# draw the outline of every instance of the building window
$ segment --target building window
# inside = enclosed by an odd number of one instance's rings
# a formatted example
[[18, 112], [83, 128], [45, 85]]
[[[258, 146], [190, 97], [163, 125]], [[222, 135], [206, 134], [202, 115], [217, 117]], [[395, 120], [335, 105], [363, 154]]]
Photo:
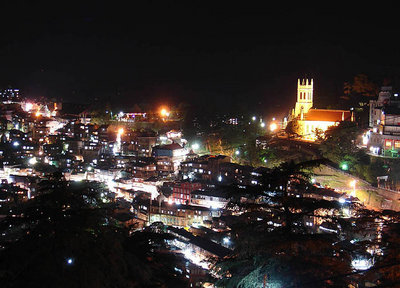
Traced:
[[386, 138], [385, 143], [385, 147], [388, 148], [392, 148], [392, 140], [387, 140]]
[[395, 148], [399, 149], [400, 147], [400, 140], [395, 140]]

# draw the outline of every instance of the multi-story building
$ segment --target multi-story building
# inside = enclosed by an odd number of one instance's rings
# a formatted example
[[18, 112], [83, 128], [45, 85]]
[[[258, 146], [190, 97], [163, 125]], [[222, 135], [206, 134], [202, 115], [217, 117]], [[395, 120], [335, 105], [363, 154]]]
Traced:
[[231, 183], [243, 185], [250, 185], [251, 183], [251, 173], [254, 167], [242, 165], [234, 163], [222, 163], [220, 166], [218, 180], [220, 182], [227, 183]]
[[168, 175], [177, 172], [181, 163], [185, 160], [185, 156], [187, 155], [188, 151], [187, 149], [183, 147], [176, 143], [171, 143], [173, 144], [160, 145], [153, 147], [153, 156], [155, 157], [157, 164], [157, 170], [160, 175]]
[[193, 224], [204, 225], [204, 221], [212, 221], [212, 217], [220, 217], [222, 210], [206, 208], [206, 207], [176, 204], [170, 204], [166, 202], [162, 202], [160, 206], [156, 202], [151, 208], [150, 221], [151, 223], [159, 221], [164, 223], [165, 225], [169, 225], [181, 227], [189, 227]]
[[133, 163], [130, 163], [130, 170], [129, 170], [132, 174], [133, 177], [137, 178], [141, 178], [146, 179], [151, 177], [156, 176], [157, 172], [156, 169], [156, 165], [153, 163], [146, 163], [137, 162]]
[[209, 155], [204, 155], [206, 156], [199, 157], [191, 160], [187, 160], [181, 163], [180, 172], [183, 179], [196, 179], [211, 180], [211, 172], [208, 167], [209, 161], [208, 162]]
[[225, 208], [225, 207], [229, 201], [227, 194], [221, 191], [213, 190], [196, 190], [191, 193], [191, 205], [197, 206], [208, 207], [206, 208], [220, 209]]
[[180, 181], [182, 182], [175, 182], [172, 187], [172, 194], [169, 198], [170, 203], [185, 204], [189, 204], [191, 201], [191, 193], [194, 191], [202, 188], [202, 184], [198, 182]]
[[157, 136], [155, 132], [153, 131], [142, 131], [133, 136], [134, 140], [133, 140], [136, 147], [137, 155], [140, 157], [148, 157], [152, 155], [152, 147], [156, 146], [157, 140]]
[[181, 163], [180, 171], [183, 179], [192, 179], [213, 180], [217, 181], [221, 175], [221, 167], [231, 162], [230, 156], [220, 155], [215, 156], [211, 155], [205, 155], [200, 157], [185, 161]]
[[20, 102], [21, 100], [20, 91], [19, 89], [7, 88], [9, 89], [4, 89], [0, 91], [0, 98], [3, 103], [11, 103]]
[[382, 87], [377, 100], [371, 100], [370, 103], [369, 124], [370, 130], [363, 136], [363, 144], [367, 146], [372, 153], [385, 156], [394, 157], [399, 157], [400, 147], [400, 100], [398, 94], [392, 92], [392, 87]]

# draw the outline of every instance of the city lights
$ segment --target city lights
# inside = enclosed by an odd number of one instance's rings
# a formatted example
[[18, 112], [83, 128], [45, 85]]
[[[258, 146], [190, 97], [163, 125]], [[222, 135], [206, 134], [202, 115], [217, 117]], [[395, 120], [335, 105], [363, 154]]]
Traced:
[[278, 126], [277, 124], [273, 122], [273, 123], [270, 124], [270, 131], [273, 132], [276, 130], [277, 130]]
[[169, 117], [170, 113], [166, 108], [162, 108], [160, 111], [160, 115], [165, 118], [165, 117]]
[[344, 163], [341, 164], [340, 167], [342, 170], [347, 171], [349, 168], [348, 164], [344, 162]]
[[25, 111], [30, 112], [33, 108], [33, 104], [28, 102], [25, 104]]
[[352, 197], [356, 197], [356, 185], [357, 181], [355, 180], [351, 180], [349, 184], [351, 185], [349, 186], [353, 188], [351, 194]]
[[[75, 5], [67, 9], [55, 9], [33, 1], [31, 5], [3, 7], [2, 84], [0, 88], [0, 226], [1, 282], [6, 287], [86, 286], [107, 287], [241, 287], [252, 288], [307, 287], [392, 287], [399, 282], [400, 200], [400, 119], [399, 52], [392, 40], [400, 32], [397, 9], [389, 5], [344, 5], [333, 3], [327, 8], [323, 4], [278, 2], [283, 8], [246, 2], [239, 5], [189, 3], [188, 9], [168, 3], [157, 5], [142, 0], [133, 10], [109, 1], [108, 5]], [[9, 86], [18, 83], [21, 90]]]
[[368, 259], [353, 259], [351, 263], [352, 267], [357, 270], [367, 270], [373, 266], [373, 264], [372, 260]]
[[30, 165], [34, 165], [38, 162], [37, 161], [36, 157], [33, 157], [29, 159], [28, 162]]
[[198, 150], [200, 147], [199, 143], [193, 143], [191, 146], [192, 149], [194, 150]]

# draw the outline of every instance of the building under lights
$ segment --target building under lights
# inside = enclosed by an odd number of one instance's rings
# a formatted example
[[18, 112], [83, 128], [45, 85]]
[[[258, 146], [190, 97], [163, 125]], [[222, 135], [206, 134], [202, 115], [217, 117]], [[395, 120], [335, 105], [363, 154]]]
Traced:
[[323, 133], [331, 126], [335, 126], [344, 121], [353, 121], [353, 116], [351, 111], [345, 110], [317, 109], [313, 108], [313, 80], [303, 79], [302, 80], [298, 79], [297, 96], [295, 107], [290, 113], [289, 118], [288, 116], [289, 121], [297, 121], [297, 133], [303, 140], [312, 141], [316, 141], [318, 133]]
[[0, 90], [0, 98], [3, 104], [4, 103], [16, 103], [21, 101], [20, 90], [18, 89], [9, 88], [7, 89]]
[[370, 102], [369, 125], [370, 129], [363, 137], [363, 144], [374, 154], [390, 157], [399, 157], [400, 153], [400, 100], [397, 93], [392, 93], [392, 87], [382, 87], [377, 100], [371, 100]]

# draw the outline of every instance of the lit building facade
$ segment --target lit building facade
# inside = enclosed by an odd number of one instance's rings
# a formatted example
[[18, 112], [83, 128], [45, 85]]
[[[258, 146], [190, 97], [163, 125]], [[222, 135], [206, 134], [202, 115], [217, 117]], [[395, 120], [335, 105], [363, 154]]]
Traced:
[[369, 125], [370, 129], [363, 137], [363, 143], [373, 154], [391, 157], [399, 157], [400, 153], [400, 100], [398, 94], [392, 92], [392, 87], [388, 86], [386, 87], [382, 87], [377, 100], [371, 100], [370, 102]]
[[313, 94], [314, 84], [313, 80], [303, 79], [302, 80], [298, 79], [297, 96], [297, 100], [294, 108], [289, 116], [289, 121], [293, 121], [297, 122], [296, 132], [302, 140], [310, 141], [314, 141], [326, 131], [329, 127], [338, 125], [341, 121], [353, 121], [352, 111], [345, 110], [317, 109], [313, 108]]

